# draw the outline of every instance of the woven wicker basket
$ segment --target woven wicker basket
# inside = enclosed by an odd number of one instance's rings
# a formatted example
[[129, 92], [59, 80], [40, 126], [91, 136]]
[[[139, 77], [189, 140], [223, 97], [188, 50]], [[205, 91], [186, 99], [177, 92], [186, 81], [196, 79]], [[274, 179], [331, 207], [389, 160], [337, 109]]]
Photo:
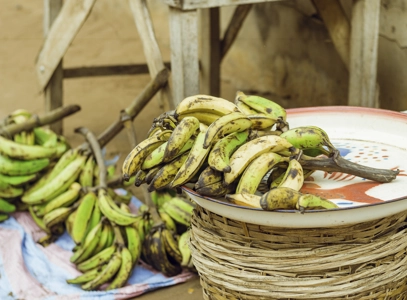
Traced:
[[382, 219], [350, 226], [314, 229], [288, 229], [263, 226], [236, 221], [213, 213], [197, 205], [191, 224], [191, 236], [190, 245], [194, 264], [200, 276], [205, 299], [339, 299], [407, 299], [407, 243], [406, 212]]

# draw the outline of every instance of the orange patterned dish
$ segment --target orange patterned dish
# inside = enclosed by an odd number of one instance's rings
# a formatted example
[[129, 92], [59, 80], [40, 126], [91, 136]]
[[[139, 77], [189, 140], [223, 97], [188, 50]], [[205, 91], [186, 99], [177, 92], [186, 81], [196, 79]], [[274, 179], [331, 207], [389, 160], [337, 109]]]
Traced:
[[224, 200], [201, 196], [184, 186], [184, 191], [198, 204], [207, 209], [230, 218], [261, 225], [288, 227], [313, 227], [345, 225], [382, 218], [407, 209], [407, 114], [382, 109], [342, 106], [319, 107], [289, 109], [287, 119], [291, 128], [312, 125], [321, 127], [327, 132], [332, 142], [344, 158], [359, 164], [375, 168], [400, 170], [397, 178], [389, 183], [380, 183], [347, 174], [335, 172], [330, 174], [322, 171], [316, 171], [305, 181], [301, 191], [322, 196], [336, 203], [341, 208], [330, 210], [322, 210], [308, 211], [304, 214], [294, 211], [263, 211], [259, 209], [244, 207], [229, 203]]

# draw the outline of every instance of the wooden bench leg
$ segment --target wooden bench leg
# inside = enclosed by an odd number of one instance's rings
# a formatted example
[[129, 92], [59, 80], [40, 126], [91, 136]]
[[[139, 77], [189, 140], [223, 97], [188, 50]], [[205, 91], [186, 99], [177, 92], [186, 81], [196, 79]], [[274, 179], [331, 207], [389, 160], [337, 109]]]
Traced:
[[[63, 73], [62, 60], [55, 70], [49, 82], [44, 91], [45, 103], [45, 111], [48, 112], [60, 107], [63, 106]], [[53, 130], [56, 133], [62, 135], [63, 133], [63, 120], [61, 120], [49, 125], [49, 128]]]
[[186, 97], [192, 95], [199, 94], [199, 69], [198, 46], [198, 16], [197, 10], [192, 10], [184, 11], [176, 8], [170, 7], [169, 12], [170, 37], [171, 57], [171, 73], [172, 81], [173, 101], [175, 105], [180, 102]]
[[[45, 103], [45, 111], [47, 112], [62, 106], [63, 104], [63, 72], [62, 59], [61, 61], [55, 70], [49, 82], [44, 91]], [[53, 22], [57, 16], [63, 5], [62, 0], [44, 0], [44, 35], [46, 36]], [[54, 130], [58, 134], [63, 134], [63, 125], [62, 120], [49, 125], [50, 129]]]
[[201, 89], [202, 93], [214, 96], [220, 96], [220, 73], [221, 51], [220, 28], [220, 7], [213, 7], [215, 8], [202, 9], [200, 10], [201, 22], [201, 39], [200, 43], [201, 53], [201, 60], [200, 58], [201, 66], [200, 70], [201, 72]]
[[378, 107], [378, 88], [376, 85], [378, 45], [379, 24], [380, 4], [380, 0], [355, 0], [352, 9], [351, 32], [350, 59], [349, 72], [350, 70], [348, 104], [353, 106]]

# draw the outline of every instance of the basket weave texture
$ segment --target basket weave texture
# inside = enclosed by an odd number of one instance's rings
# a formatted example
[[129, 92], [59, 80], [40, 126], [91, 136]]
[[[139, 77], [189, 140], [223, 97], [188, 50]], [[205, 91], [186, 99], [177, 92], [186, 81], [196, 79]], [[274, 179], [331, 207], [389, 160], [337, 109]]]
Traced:
[[356, 299], [360, 300], [375, 299], [407, 299], [407, 227], [405, 223], [407, 212], [401, 212], [390, 217], [368, 222], [345, 226], [327, 228], [297, 229], [270, 227], [246, 223], [221, 216], [197, 206], [191, 222], [191, 233], [190, 246], [194, 264], [200, 276], [204, 299], [330, 299]]

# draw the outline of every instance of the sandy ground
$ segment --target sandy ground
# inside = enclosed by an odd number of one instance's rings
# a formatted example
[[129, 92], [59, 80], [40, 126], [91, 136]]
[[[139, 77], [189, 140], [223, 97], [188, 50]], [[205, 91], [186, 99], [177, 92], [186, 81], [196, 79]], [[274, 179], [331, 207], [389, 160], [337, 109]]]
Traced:
[[[43, 0], [17, 1], [0, 0], [0, 81], [0, 119], [15, 109], [22, 108], [38, 113], [44, 112], [44, 94], [40, 91], [34, 68], [35, 60], [43, 42]], [[106, 0], [99, 0], [67, 52], [63, 62], [65, 67], [70, 67], [145, 63], [141, 42], [128, 7], [127, 1], [121, 0], [110, 2]], [[100, 133], [119, 117], [120, 110], [128, 106], [150, 80], [148, 73], [143, 75], [69, 79], [64, 80], [64, 104], [80, 104], [82, 110], [64, 120], [64, 134], [73, 147], [82, 142], [84, 138], [73, 132], [74, 128], [81, 126], [87, 127], [96, 134]], [[195, 279], [180, 285], [155, 292], [148, 293], [140, 299], [202, 299], [198, 276]], [[156, 30], [156, 35], [165, 61], [169, 61], [169, 46], [167, 20], [167, 7], [155, 0], [150, 2], [152, 14]], [[139, 141], [144, 138], [153, 118], [157, 116], [158, 108], [157, 99], [153, 99], [134, 121]], [[131, 149], [125, 132], [121, 132], [106, 146], [108, 158], [120, 155], [119, 164]], [[135, 192], [138, 197], [142, 197], [141, 191], [136, 188]]]

